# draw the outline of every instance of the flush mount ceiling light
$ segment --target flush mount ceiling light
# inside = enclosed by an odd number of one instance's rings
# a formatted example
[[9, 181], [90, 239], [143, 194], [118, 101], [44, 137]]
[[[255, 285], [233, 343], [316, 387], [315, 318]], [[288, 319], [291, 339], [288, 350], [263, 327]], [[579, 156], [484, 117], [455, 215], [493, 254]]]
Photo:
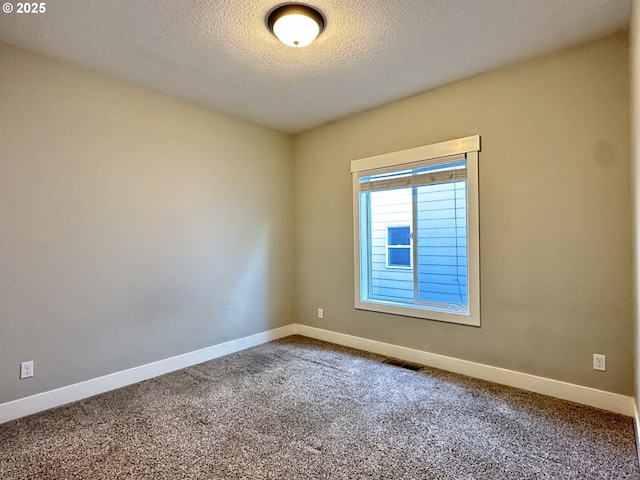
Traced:
[[302, 4], [286, 4], [278, 7], [271, 11], [267, 17], [267, 25], [272, 32], [280, 41], [289, 46], [294, 47], [303, 47], [309, 45], [324, 30], [325, 22], [323, 15], [317, 10], [309, 6]]

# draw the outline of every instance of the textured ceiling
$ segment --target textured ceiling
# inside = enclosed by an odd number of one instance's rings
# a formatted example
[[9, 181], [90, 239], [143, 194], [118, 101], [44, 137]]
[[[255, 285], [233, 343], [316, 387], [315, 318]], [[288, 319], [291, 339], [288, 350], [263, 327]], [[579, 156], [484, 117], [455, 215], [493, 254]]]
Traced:
[[632, 0], [310, 0], [327, 18], [327, 28], [311, 46], [297, 50], [283, 45], [265, 28], [265, 16], [280, 0], [47, 0], [45, 14], [0, 14], [0, 40], [97, 70], [148, 88], [257, 122], [287, 132], [298, 132], [350, 114], [431, 89], [524, 58], [588, 40], [628, 27]]

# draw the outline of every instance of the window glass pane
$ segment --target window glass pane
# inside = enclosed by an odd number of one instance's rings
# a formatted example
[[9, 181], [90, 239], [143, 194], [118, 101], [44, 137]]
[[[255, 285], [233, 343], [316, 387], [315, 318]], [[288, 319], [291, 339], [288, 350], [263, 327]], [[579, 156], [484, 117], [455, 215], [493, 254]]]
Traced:
[[395, 245], [410, 245], [410, 227], [413, 217], [412, 188], [401, 188], [399, 189], [375, 191], [363, 193], [364, 200], [368, 206], [368, 221], [364, 223], [368, 231], [360, 237], [361, 252], [367, 252], [368, 257], [365, 263], [369, 273], [362, 283], [368, 287], [363, 293], [366, 298], [380, 300], [412, 303], [414, 301], [413, 270], [405, 267], [411, 267], [411, 249], [406, 247], [388, 247], [388, 240], [406, 242], [408, 236], [408, 243], [400, 243]]
[[388, 239], [387, 241], [388, 245], [410, 245], [410, 226], [403, 226], [401, 227], [388, 227]]
[[411, 267], [411, 252], [410, 248], [388, 248], [388, 266], [405, 267]]
[[467, 223], [466, 180], [447, 183], [417, 187], [417, 212], [418, 284], [418, 301], [443, 305], [442, 308], [466, 311], [468, 307], [467, 237]]

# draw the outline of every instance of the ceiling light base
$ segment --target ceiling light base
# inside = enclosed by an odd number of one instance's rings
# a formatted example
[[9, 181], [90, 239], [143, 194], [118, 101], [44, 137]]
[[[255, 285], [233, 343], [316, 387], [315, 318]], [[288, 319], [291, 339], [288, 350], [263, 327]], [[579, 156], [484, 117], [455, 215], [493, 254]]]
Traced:
[[267, 16], [267, 25], [269, 29], [280, 41], [289, 46], [294, 47], [301, 47], [309, 45], [325, 28], [325, 19], [321, 12], [312, 7], [304, 4], [294, 3], [279, 6], [272, 10]]

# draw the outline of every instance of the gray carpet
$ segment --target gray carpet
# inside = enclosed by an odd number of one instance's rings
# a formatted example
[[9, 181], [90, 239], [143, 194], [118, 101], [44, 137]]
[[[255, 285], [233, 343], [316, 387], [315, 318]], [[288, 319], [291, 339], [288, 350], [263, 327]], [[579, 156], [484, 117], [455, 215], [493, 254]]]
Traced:
[[640, 478], [631, 418], [429, 368], [413, 371], [384, 363], [381, 357], [295, 336], [280, 340], [30, 417], [0, 425], [0, 479], [18, 479], [599, 479]]

